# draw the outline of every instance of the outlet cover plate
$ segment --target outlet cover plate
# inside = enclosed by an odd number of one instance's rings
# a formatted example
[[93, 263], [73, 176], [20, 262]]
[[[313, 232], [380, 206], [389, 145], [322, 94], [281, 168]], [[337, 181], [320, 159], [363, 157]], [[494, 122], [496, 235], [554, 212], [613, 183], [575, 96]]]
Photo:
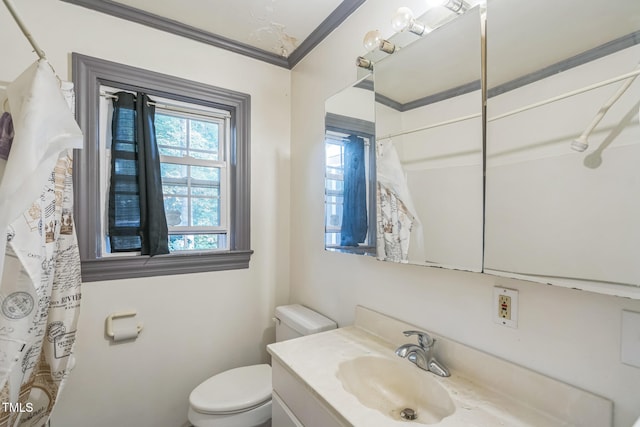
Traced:
[[622, 315], [621, 349], [621, 361], [628, 365], [640, 368], [640, 313], [623, 310]]
[[[518, 291], [513, 289], [504, 288], [495, 286], [493, 294], [493, 318], [495, 323], [513, 328], [518, 328]], [[510, 302], [510, 318], [505, 318], [501, 316], [500, 297], [502, 296], [506, 296]]]

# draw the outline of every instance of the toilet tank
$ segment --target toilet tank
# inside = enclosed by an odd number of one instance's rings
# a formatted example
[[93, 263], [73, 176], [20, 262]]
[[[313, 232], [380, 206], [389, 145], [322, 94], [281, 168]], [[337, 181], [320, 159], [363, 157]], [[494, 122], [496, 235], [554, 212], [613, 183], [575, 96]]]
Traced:
[[280, 306], [275, 308], [276, 330], [276, 341], [282, 341], [333, 329], [337, 328], [337, 324], [330, 319], [310, 309], [298, 304]]

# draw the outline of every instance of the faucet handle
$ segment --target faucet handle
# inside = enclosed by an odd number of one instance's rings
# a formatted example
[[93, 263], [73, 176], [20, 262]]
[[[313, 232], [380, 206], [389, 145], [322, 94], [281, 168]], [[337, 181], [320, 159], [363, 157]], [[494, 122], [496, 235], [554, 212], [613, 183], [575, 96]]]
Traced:
[[427, 349], [434, 345], [435, 339], [431, 337], [427, 332], [421, 331], [410, 330], [408, 331], [404, 331], [403, 334], [408, 337], [413, 335], [417, 335], [419, 344], [422, 348]]

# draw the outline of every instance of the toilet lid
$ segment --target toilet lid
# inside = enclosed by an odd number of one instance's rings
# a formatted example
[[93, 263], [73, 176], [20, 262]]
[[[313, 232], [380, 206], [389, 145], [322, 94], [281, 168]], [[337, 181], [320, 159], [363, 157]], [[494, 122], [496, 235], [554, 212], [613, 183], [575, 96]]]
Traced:
[[198, 412], [211, 414], [237, 412], [250, 409], [270, 400], [272, 391], [271, 372], [271, 366], [264, 364], [232, 369], [215, 375], [202, 383], [192, 391], [189, 399], [192, 407]]

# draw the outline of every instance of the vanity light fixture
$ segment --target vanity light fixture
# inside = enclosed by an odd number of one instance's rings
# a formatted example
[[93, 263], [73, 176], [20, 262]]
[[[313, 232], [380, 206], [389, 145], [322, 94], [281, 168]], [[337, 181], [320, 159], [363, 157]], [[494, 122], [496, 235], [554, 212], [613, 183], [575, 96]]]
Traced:
[[373, 70], [373, 62], [368, 59], [361, 56], [358, 56], [356, 60], [356, 65], [361, 68], [363, 68], [369, 70]]
[[445, 7], [451, 11], [457, 14], [462, 14], [469, 9], [469, 5], [465, 1], [461, 0], [426, 0], [429, 9], [441, 6]]
[[363, 42], [364, 46], [368, 51], [372, 51], [377, 48], [382, 51], [389, 54], [394, 53], [397, 47], [392, 43], [382, 38], [378, 30], [373, 30], [366, 33]]
[[397, 32], [408, 31], [414, 34], [421, 36], [431, 31], [424, 23], [415, 20], [413, 12], [408, 7], [400, 7], [395, 13], [392, 18], [392, 27]]

